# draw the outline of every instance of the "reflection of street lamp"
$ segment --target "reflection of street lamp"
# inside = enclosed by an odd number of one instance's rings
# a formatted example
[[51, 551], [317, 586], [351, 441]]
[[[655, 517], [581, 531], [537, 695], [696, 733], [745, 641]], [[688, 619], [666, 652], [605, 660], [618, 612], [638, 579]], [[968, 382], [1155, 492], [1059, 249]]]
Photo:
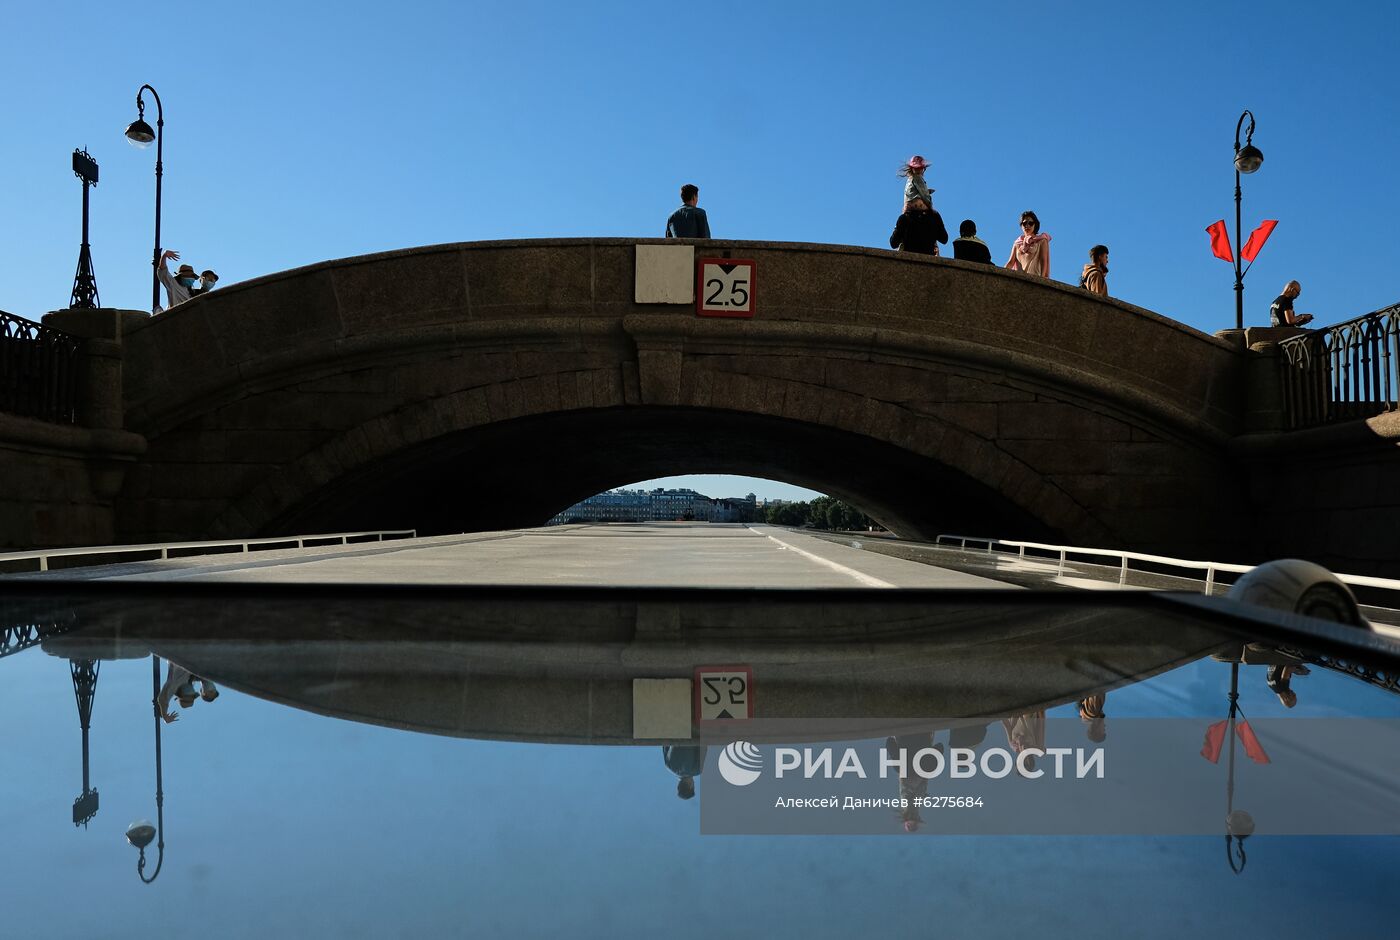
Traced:
[[[160, 675], [160, 659], [153, 654], [152, 658], [153, 678], [153, 709], [154, 713], [157, 823], [153, 827], [148, 820], [142, 819], [132, 823], [126, 831], [127, 842], [141, 851], [137, 865], [138, 875], [144, 883], [152, 883], [158, 875], [163, 863], [163, 802], [161, 744], [161, 721], [159, 705]], [[153, 839], [157, 839], [157, 860], [155, 868], [150, 878], [145, 878], [144, 871], [146, 861], [145, 850]]]
[[1243, 840], [1254, 832], [1254, 823], [1251, 815], [1242, 810], [1235, 810], [1233, 806], [1236, 741], [1236, 716], [1238, 712], [1238, 684], [1239, 662], [1232, 662], [1231, 689], [1229, 695], [1230, 706], [1228, 719], [1229, 723], [1227, 733], [1230, 740], [1230, 750], [1227, 780], [1227, 793], [1226, 840], [1227, 860], [1236, 875], [1243, 871], [1246, 861]]
[[[1234, 162], [1236, 170], [1235, 176], [1236, 242], [1234, 257], [1237, 316], [1236, 329], [1243, 329], [1243, 273], [1241, 269], [1241, 196], [1240, 173], [1250, 174], [1256, 171], [1263, 162], [1263, 153], [1252, 145], [1252, 134], [1255, 128], [1254, 117], [1250, 111], [1244, 110], [1237, 124], [1234, 145], [1235, 155]], [[1249, 119], [1245, 147], [1241, 147], [1239, 137], [1246, 115]]]
[[73, 805], [72, 816], [74, 824], [86, 827], [88, 823], [97, 813], [99, 806], [99, 795], [97, 790], [90, 787], [89, 735], [91, 718], [100, 667], [99, 661], [71, 659], [70, 668], [79, 715], [82, 741], [82, 792]]
[[[153, 255], [152, 290], [152, 314], [156, 313], [159, 308], [159, 282], [157, 272], [160, 258], [161, 196], [163, 136], [163, 108], [159, 96], [151, 85], [145, 83], [137, 93], [138, 118], [126, 128], [125, 135], [134, 146], [144, 149], [153, 141], [157, 144], [155, 171], [156, 184], [155, 193], [155, 245]], [[146, 90], [150, 91], [157, 105], [157, 124], [154, 130], [144, 120], [144, 104], [141, 92]]]

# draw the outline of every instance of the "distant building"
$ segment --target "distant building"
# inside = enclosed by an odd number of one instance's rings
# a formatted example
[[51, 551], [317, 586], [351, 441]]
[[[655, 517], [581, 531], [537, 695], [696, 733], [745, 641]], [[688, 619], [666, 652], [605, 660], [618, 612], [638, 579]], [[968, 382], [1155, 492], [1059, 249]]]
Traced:
[[711, 518], [712, 522], [725, 522], [744, 523], [756, 521], [757, 515], [757, 502], [755, 494], [751, 493], [741, 498], [723, 498], [714, 500], [714, 505]]
[[549, 521], [550, 525], [585, 522], [711, 521], [716, 511], [717, 504], [723, 503], [690, 489], [669, 489], [657, 488], [649, 491], [620, 489], [598, 494], [582, 501], [558, 514]]

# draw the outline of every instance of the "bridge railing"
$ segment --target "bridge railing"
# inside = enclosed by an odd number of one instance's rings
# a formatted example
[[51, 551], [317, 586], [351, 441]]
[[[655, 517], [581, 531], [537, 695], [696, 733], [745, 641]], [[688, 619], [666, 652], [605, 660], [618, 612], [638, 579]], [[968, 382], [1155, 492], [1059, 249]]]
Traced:
[[113, 555], [124, 556], [124, 561], [155, 561], [209, 554], [249, 553], [254, 550], [266, 551], [281, 548], [302, 548], [416, 538], [416, 529], [381, 530], [248, 539], [64, 548], [6, 553], [0, 553], [0, 572], [21, 573], [18, 569], [50, 571], [52, 559], [65, 559], [64, 568], [108, 563], [105, 558]]
[[31, 321], [0, 311], [0, 411], [51, 422], [74, 423], [77, 419], [77, 378], [80, 342], [78, 338]]
[[[1221, 574], [1239, 575], [1251, 571], [1256, 566], [1209, 561], [1180, 559], [1143, 553], [981, 537], [944, 534], [936, 537], [935, 544], [988, 553], [1014, 554], [1021, 558], [1037, 558], [1058, 561], [1056, 578], [1063, 577], [1069, 564], [1077, 560], [1090, 564], [1103, 564], [1102, 560], [1112, 560], [1119, 571], [1118, 585], [1128, 588], [1130, 571], [1136, 570], [1143, 574], [1161, 574], [1163, 569], [1184, 572], [1180, 577], [1203, 581], [1202, 593], [1209, 596], [1215, 593], [1217, 576]], [[1337, 573], [1336, 577], [1351, 588], [1362, 588], [1386, 598], [1388, 603], [1386, 607], [1362, 602], [1362, 607], [1385, 612], [1385, 622], [1393, 622], [1400, 606], [1400, 580]], [[1139, 562], [1139, 568], [1132, 569], [1132, 562]]]
[[1128, 586], [1128, 577], [1132, 561], [1148, 564], [1161, 568], [1178, 569], [1191, 572], [1194, 580], [1196, 572], [1203, 573], [1204, 586], [1203, 593], [1212, 594], [1218, 573], [1244, 574], [1254, 566], [1215, 562], [1187, 560], [1134, 552], [1068, 546], [980, 537], [944, 534], [936, 537], [935, 544], [979, 548], [990, 554], [997, 552], [1017, 554], [1021, 558], [1029, 557], [1058, 558], [1057, 577], [1064, 576], [1067, 564], [1074, 560], [1110, 559], [1116, 562], [1119, 569], [1119, 586]]
[[1395, 304], [1364, 316], [1279, 342], [1282, 388], [1286, 418], [1291, 429], [1365, 418], [1396, 410], [1400, 400], [1400, 304]]

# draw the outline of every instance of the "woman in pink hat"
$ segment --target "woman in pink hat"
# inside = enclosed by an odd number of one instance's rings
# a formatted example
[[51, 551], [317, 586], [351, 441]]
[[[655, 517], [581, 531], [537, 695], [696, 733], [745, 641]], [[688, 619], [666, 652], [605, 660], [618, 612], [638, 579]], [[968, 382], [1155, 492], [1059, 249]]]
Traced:
[[904, 190], [904, 204], [903, 211], [908, 212], [913, 201], [921, 198], [927, 208], [933, 208], [933, 202], [931, 196], [932, 190], [925, 181], [924, 173], [929, 165], [925, 158], [919, 155], [913, 155], [898, 171], [898, 175], [906, 179]]

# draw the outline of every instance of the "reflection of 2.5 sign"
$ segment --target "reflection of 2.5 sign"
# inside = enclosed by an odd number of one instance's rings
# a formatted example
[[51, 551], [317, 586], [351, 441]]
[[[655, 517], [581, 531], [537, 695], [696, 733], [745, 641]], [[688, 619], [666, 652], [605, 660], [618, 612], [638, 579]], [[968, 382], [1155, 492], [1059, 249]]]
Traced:
[[747, 666], [702, 666], [696, 668], [694, 677], [695, 707], [696, 722], [721, 721], [738, 721], [750, 719], [753, 715], [753, 682], [752, 669]]
[[752, 260], [718, 259], [700, 259], [697, 295], [697, 313], [702, 316], [749, 317], [754, 316], [754, 282], [755, 264]]

